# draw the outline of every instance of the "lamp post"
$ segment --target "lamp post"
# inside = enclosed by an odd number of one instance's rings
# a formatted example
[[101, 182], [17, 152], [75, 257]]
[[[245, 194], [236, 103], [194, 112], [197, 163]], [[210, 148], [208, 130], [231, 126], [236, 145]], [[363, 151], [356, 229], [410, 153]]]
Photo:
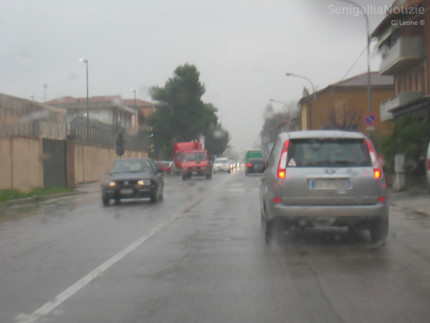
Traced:
[[313, 82], [308, 78], [304, 76], [292, 73], [286, 72], [288, 73], [285, 73], [287, 77], [295, 77], [303, 79], [310, 83], [310, 84], [312, 88], [312, 94], [311, 111], [313, 122], [313, 128], [316, 129], [316, 105], [315, 107], [316, 96], [315, 91], [316, 93], [316, 87], [315, 87]]
[[371, 110], [371, 84], [370, 63], [370, 48], [371, 38], [369, 32], [369, 20], [368, 16], [364, 7], [353, 1], [349, 0], [337, 0], [335, 1], [343, 2], [355, 7], [359, 8], [360, 13], [364, 16], [366, 24], [366, 28], [367, 48], [367, 81], [368, 103], [368, 112], [372, 111]]
[[87, 125], [87, 141], [89, 141], [89, 90], [88, 71], [88, 59], [80, 58], [79, 61], [86, 64], [86, 103]]
[[134, 93], [134, 100], [135, 116], [135, 128], [137, 131], [137, 120], [138, 116], [137, 109], [137, 104], [136, 93], [136, 89], [132, 88], [129, 90]]
[[43, 101], [45, 104], [46, 100], [46, 94], [48, 85], [46, 84], [43, 85], [44, 91], [44, 101]]

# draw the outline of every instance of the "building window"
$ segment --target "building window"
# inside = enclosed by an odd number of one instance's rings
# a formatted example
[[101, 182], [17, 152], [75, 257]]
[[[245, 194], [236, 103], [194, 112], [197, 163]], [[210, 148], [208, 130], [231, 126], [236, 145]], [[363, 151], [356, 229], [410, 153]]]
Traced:
[[425, 86], [424, 73], [423, 69], [421, 69], [418, 74], [419, 80], [419, 91], [425, 91]]
[[410, 83], [410, 89], [411, 93], [413, 90], [414, 92], [416, 87], [415, 83], [416, 85], [415, 81], [415, 77], [414, 73], [411, 72], [409, 77]]

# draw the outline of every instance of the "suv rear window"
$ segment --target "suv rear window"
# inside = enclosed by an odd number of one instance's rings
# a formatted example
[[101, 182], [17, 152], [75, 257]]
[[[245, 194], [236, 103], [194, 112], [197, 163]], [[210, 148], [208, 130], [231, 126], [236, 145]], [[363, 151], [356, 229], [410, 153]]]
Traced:
[[360, 139], [318, 139], [300, 139], [292, 140], [289, 145], [287, 167], [335, 167], [367, 166], [371, 166], [371, 159], [365, 141]]

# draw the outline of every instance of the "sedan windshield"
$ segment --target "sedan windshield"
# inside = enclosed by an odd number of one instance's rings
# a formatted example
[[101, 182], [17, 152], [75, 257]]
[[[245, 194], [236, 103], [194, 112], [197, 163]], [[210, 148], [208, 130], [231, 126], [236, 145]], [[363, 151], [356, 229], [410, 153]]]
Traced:
[[152, 171], [152, 167], [149, 161], [147, 160], [119, 160], [115, 162], [115, 164], [112, 173], [141, 173], [139, 172], [147, 173], [151, 173]]

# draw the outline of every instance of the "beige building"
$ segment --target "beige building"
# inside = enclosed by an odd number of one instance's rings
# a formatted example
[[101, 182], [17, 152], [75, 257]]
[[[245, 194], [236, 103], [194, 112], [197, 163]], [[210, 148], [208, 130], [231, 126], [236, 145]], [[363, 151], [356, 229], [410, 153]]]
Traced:
[[[304, 130], [317, 129], [339, 129], [357, 131], [368, 133], [368, 126], [363, 119], [368, 110], [367, 73], [364, 73], [331, 85], [314, 93], [302, 98], [299, 103], [301, 114], [301, 127]], [[392, 76], [382, 76], [375, 72], [371, 72], [371, 110], [376, 116], [376, 123], [373, 129], [373, 134], [384, 135], [388, 134], [391, 127], [391, 123], [382, 122], [379, 109], [380, 103], [393, 96], [394, 92], [394, 85]]]

